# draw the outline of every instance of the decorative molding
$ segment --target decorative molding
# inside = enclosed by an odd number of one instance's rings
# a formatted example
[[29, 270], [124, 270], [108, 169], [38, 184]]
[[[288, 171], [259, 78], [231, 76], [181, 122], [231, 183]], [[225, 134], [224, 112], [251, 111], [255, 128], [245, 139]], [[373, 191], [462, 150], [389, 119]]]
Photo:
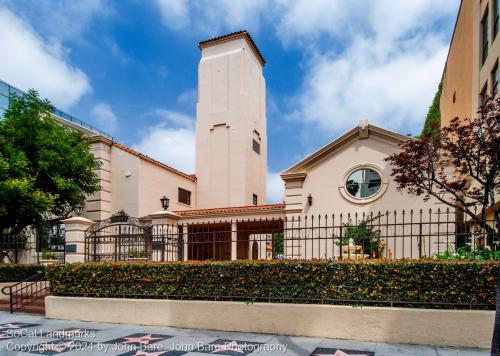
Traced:
[[[364, 123], [362, 126], [357, 126], [351, 130], [319, 149], [281, 174], [282, 177], [290, 175], [292, 173], [303, 172], [308, 168], [333, 152], [343, 147], [348, 143], [354, 140], [360, 139], [360, 135], [367, 138], [373, 135], [394, 143], [399, 144], [413, 138], [375, 126]], [[362, 134], [359, 132], [365, 130], [367, 131]]]

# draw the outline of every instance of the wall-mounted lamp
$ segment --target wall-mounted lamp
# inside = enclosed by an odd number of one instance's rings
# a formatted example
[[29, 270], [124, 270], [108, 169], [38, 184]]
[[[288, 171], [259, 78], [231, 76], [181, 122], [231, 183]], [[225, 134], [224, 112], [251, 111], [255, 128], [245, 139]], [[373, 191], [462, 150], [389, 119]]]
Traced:
[[83, 208], [84, 207], [80, 204], [77, 204], [74, 206], [74, 210], [78, 217], [79, 216], [80, 216], [82, 212]]
[[311, 194], [309, 194], [307, 198], [308, 204], [310, 206], [312, 205], [312, 201], [313, 199]]
[[164, 210], [167, 210], [169, 206], [169, 197], [168, 199], [165, 195], [159, 200], [161, 201], [161, 205]]

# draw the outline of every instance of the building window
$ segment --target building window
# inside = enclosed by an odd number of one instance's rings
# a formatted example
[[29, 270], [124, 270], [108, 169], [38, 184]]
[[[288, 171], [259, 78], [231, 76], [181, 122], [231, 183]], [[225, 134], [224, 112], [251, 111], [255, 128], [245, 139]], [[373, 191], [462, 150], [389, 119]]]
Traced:
[[457, 102], [456, 101], [456, 90], [453, 94], [453, 103]]
[[178, 188], [178, 202], [181, 203], [188, 205], [191, 205], [191, 192], [187, 190], [180, 188]]
[[346, 189], [349, 195], [355, 198], [362, 199], [370, 198], [371, 197], [378, 193], [382, 185], [381, 177], [375, 170], [368, 168], [362, 168], [355, 171], [349, 175], [346, 181]]
[[487, 95], [487, 83], [485, 83], [482, 90], [481, 91], [479, 97], [479, 102], [481, 106], [483, 106], [485, 102]]
[[258, 142], [254, 139], [253, 140], [253, 148], [254, 152], [257, 152], [255, 153], [260, 154], [260, 143]]
[[488, 55], [488, 42], [489, 30], [488, 32], [489, 24], [489, 14], [487, 9], [486, 12], [481, 23], [481, 33], [482, 53], [482, 63], [483, 65]]
[[258, 196], [255, 194], [253, 194], [253, 205], [257, 205], [258, 203]]
[[493, 4], [494, 10], [494, 15], [493, 34], [493, 38], [495, 38], [498, 32], [499, 28], [500, 9], [500, 0], [494, 0]]
[[492, 97], [494, 97], [497, 95], [498, 91], [499, 78], [499, 74], [498, 61], [497, 61], [492, 72], [491, 73], [492, 93]]

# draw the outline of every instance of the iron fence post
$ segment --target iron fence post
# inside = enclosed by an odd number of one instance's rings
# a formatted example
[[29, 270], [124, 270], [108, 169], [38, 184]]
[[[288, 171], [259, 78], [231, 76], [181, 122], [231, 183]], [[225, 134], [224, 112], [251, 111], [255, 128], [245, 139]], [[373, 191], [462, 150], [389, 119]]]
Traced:
[[13, 298], [12, 287], [9, 288], [10, 294], [9, 292], [10, 308], [10, 314], [14, 313], [13, 312]]
[[419, 229], [418, 242], [419, 258], [422, 258], [422, 221], [420, 221], [419, 224]]

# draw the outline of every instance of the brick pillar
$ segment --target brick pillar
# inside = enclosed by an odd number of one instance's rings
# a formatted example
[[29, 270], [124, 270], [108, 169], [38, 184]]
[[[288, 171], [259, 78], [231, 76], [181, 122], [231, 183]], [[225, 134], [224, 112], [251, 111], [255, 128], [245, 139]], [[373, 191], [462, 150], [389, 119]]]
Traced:
[[65, 259], [66, 263], [81, 262], [85, 262], [85, 231], [96, 222], [79, 216], [66, 219], [62, 221], [65, 226]]

